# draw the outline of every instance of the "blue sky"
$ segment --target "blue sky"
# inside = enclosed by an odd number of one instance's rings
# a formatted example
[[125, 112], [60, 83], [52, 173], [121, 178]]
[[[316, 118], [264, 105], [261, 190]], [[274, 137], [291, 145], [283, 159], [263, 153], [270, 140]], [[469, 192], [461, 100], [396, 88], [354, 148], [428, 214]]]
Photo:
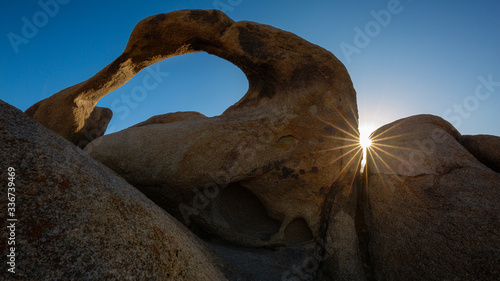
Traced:
[[[88, 79], [120, 55], [135, 24], [147, 16], [182, 9], [223, 9], [234, 20], [248, 20], [268, 24], [294, 33], [332, 52], [347, 66], [357, 92], [361, 126], [369, 130], [414, 114], [427, 113], [440, 116], [451, 122], [463, 134], [500, 134], [500, 1], [444, 0], [440, 1], [406, 0], [349, 1], [345, 0], [315, 1], [252, 1], [248, 0], [158, 1], [123, 0], [117, 1], [43, 0], [39, 1], [3, 1], [1, 12], [0, 43], [0, 98], [23, 110], [40, 100], [68, 87]], [[198, 53], [168, 59], [143, 71], [122, 87], [103, 98], [98, 105], [111, 108], [115, 114], [108, 128], [108, 133], [120, 130], [142, 121], [154, 115], [178, 111], [198, 111], [209, 116], [218, 115], [242, 97], [248, 88], [247, 80], [240, 70], [227, 61], [204, 53]], [[153, 72], [160, 72], [154, 87], [135, 99], [126, 99]]]

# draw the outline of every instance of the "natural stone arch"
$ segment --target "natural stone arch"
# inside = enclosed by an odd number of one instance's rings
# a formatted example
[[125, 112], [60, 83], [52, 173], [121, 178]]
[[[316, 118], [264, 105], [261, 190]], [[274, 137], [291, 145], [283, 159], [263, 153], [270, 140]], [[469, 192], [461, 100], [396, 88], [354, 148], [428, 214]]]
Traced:
[[[242, 70], [249, 82], [249, 90], [241, 100], [225, 111], [223, 115], [243, 114], [258, 106], [273, 107], [275, 112], [281, 112], [284, 104], [302, 97], [305, 93], [318, 99], [325, 93], [321, 90], [327, 89], [345, 99], [355, 108], [355, 93], [346, 69], [331, 53], [292, 34], [267, 25], [244, 21], [235, 22], [218, 10], [183, 10], [148, 17], [137, 24], [124, 51], [120, 56], [90, 79], [61, 91], [29, 108], [26, 113], [44, 125], [76, 144], [83, 141], [84, 145], [103, 134], [112, 114], [108, 109], [96, 107], [97, 102], [103, 97], [124, 84], [141, 70], [157, 62], [174, 56], [204, 51], [230, 61]], [[354, 109], [339, 108], [352, 122], [358, 118]], [[286, 109], [289, 113], [295, 110], [288, 105]], [[325, 104], [326, 108], [337, 105]]]
[[142, 191], [152, 187], [177, 204], [190, 202], [192, 188], [201, 188], [214, 183], [222, 186], [237, 183], [252, 192], [264, 205], [270, 217], [281, 222], [280, 229], [267, 244], [281, 243], [285, 237], [287, 227], [294, 219], [303, 218], [302, 229], [310, 228], [313, 238], [324, 236], [331, 212], [338, 212], [338, 206], [352, 216], [356, 191], [352, 190], [353, 176], [360, 161], [360, 154], [355, 154], [357, 117], [356, 94], [347, 71], [342, 63], [330, 52], [291, 33], [267, 25], [244, 21], [235, 22], [218, 10], [184, 10], [148, 17], [137, 24], [123, 53], [114, 61], [90, 79], [66, 89], [32, 106], [26, 112], [44, 125], [82, 147], [103, 133], [109, 119], [110, 111], [96, 106], [98, 100], [125, 83], [141, 70], [157, 62], [174, 56], [203, 51], [229, 61], [241, 69], [249, 81], [249, 89], [242, 99], [218, 116], [130, 128], [95, 140], [85, 149], [91, 156], [105, 164]]
[[[89, 155], [108, 166], [139, 190], [157, 195], [149, 197], [167, 211], [173, 213], [182, 204], [197, 207], [192, 201], [208, 186], [224, 187], [237, 184], [249, 191], [261, 202], [269, 217], [280, 222], [280, 229], [268, 239], [248, 239], [248, 245], [278, 247], [315, 238], [349, 237], [349, 242], [334, 243], [324, 250], [334, 253], [330, 259], [333, 263], [340, 262], [346, 256], [357, 258], [357, 238], [354, 226], [357, 192], [353, 185], [361, 158], [357, 152], [357, 115], [356, 94], [347, 71], [341, 62], [330, 52], [295, 35], [270, 26], [246, 21], [234, 22], [221, 12], [213, 10], [185, 10], [146, 18], [136, 26], [122, 55], [90, 79], [60, 92], [28, 109], [27, 113], [51, 129], [77, 144], [91, 140], [103, 132], [102, 127], [111, 111], [94, 106], [100, 98], [122, 85], [142, 69], [156, 62], [173, 56], [203, 51], [228, 60], [241, 69], [249, 81], [249, 89], [241, 100], [216, 117], [188, 119], [186, 114], [162, 117], [160, 122], [149, 120], [146, 125], [130, 128], [95, 139], [84, 149]], [[352, 262], [346, 272], [361, 272], [360, 263]], [[198, 209], [199, 217], [210, 214], [210, 207]], [[238, 235], [236, 227], [227, 227], [234, 232], [225, 235]], [[325, 267], [335, 267], [325, 260]], [[169, 122], [173, 119], [183, 121]]]

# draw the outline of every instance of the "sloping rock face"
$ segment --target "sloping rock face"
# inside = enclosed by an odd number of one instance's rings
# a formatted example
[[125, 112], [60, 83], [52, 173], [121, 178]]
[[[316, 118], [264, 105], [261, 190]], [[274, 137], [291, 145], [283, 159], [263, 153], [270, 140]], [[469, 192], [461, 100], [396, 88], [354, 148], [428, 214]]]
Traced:
[[[373, 143], [368, 162], [368, 184], [364, 191], [366, 195], [363, 202], [368, 232], [367, 246], [371, 262], [371, 275], [377, 280], [498, 280], [499, 275], [500, 253], [500, 175], [483, 164], [475, 158], [476, 152], [471, 153], [459, 141], [462, 137], [449, 123], [438, 117], [427, 115], [418, 115], [397, 121], [382, 127], [372, 134]], [[483, 148], [491, 150], [492, 146]]]
[[[16, 275], [7, 271], [7, 264], [2, 262], [0, 279], [7, 280], [225, 280], [214, 264], [214, 260], [197, 238], [182, 225], [108, 168], [97, 162], [75, 146], [45, 128], [18, 110], [0, 100], [0, 154], [2, 174], [5, 180], [8, 167], [15, 168], [15, 193], [16, 202], [15, 243], [15, 254]], [[6, 231], [1, 232], [0, 253], [7, 255], [7, 239], [10, 234]], [[7, 207], [7, 188], [1, 188], [0, 204]], [[6, 208], [0, 215], [2, 221], [7, 222]]]

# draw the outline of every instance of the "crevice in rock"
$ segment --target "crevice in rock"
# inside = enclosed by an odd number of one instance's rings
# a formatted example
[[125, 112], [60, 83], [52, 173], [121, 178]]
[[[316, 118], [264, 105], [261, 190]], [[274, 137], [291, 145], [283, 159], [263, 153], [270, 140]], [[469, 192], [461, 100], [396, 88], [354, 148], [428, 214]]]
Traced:
[[[329, 191], [326, 196], [325, 200], [322, 207], [320, 221], [320, 227], [318, 233], [319, 238], [324, 241], [328, 242], [327, 238], [327, 234], [334, 200], [336, 195], [341, 188], [341, 183], [338, 181], [331, 186]], [[322, 280], [321, 277], [325, 268], [325, 262], [328, 260], [322, 260], [319, 264], [318, 269], [315, 273], [315, 280]], [[325, 244], [320, 244], [317, 240], [316, 242], [315, 249], [319, 254], [319, 256], [324, 257], [326, 254]]]
[[364, 273], [366, 280], [370, 281], [375, 280], [374, 267], [370, 250], [370, 235], [368, 229], [367, 220], [370, 218], [371, 208], [368, 198], [367, 190], [368, 186], [368, 178], [369, 174], [368, 163], [367, 163], [364, 171], [357, 175], [356, 186], [352, 187], [357, 189], [357, 204], [355, 216], [355, 227], [358, 238], [359, 248]]

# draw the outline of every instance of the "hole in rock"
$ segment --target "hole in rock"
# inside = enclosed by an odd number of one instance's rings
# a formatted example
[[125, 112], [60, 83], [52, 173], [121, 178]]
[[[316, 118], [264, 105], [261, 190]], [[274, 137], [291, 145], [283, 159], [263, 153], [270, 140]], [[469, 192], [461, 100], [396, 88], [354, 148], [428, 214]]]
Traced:
[[113, 112], [113, 117], [106, 132], [108, 134], [119, 131], [146, 120], [152, 116], [181, 111], [197, 111], [209, 117], [220, 115], [229, 107], [242, 98], [248, 89], [248, 81], [244, 73], [236, 66], [230, 62], [216, 56], [205, 53], [192, 53], [163, 60], [144, 69], [124, 85], [101, 99], [97, 106], [110, 108]]
[[304, 218], [297, 218], [293, 220], [292, 220], [285, 229], [284, 236], [285, 240], [293, 243], [297, 243], [311, 241], [313, 238], [313, 234], [306, 221]]
[[216, 207], [220, 213], [235, 231], [259, 238], [263, 240], [268, 240], [274, 233], [278, 232], [280, 226], [280, 222], [271, 218], [262, 202], [249, 190], [237, 183], [232, 183], [222, 190], [216, 202]]

